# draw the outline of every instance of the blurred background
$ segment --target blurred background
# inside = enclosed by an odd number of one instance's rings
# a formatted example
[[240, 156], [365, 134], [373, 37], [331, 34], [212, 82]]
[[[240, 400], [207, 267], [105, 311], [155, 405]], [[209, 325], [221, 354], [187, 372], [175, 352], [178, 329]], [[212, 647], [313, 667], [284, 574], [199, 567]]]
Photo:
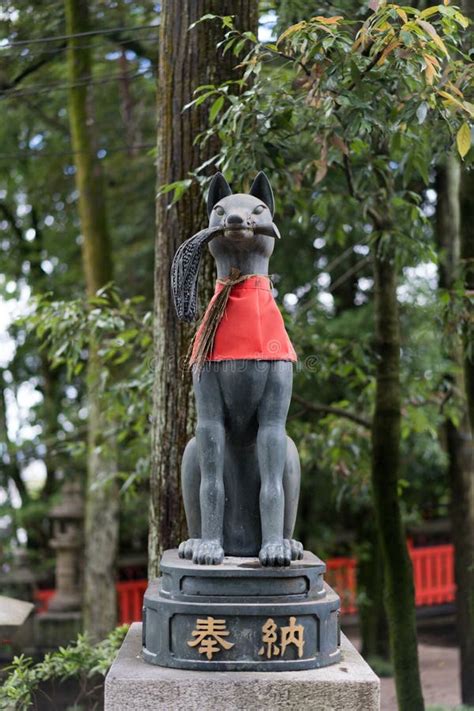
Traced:
[[[381, 53], [405, 26], [406, 7], [354, 2], [224, 2], [174, 3], [67, 0], [63, 3], [14, 1], [0, 11], [0, 595], [33, 603], [34, 609], [24, 626], [0, 625], [0, 663], [6, 667], [20, 652], [37, 659], [86, 630], [95, 642], [117, 626], [139, 620], [148, 574], [156, 574], [158, 552], [177, 541], [184, 525], [179, 500], [179, 450], [194, 426], [192, 411], [179, 424], [188, 390], [181, 389], [177, 359], [190, 334], [166, 323], [169, 262], [176, 245], [206, 223], [201, 200], [213, 171], [221, 169], [237, 191], [245, 190], [258, 169], [267, 171], [277, 203], [275, 220], [282, 235], [271, 261], [274, 292], [299, 357], [287, 430], [297, 444], [302, 462], [302, 489], [296, 536], [328, 564], [327, 580], [342, 596], [342, 626], [383, 679], [383, 709], [396, 708], [392, 648], [396, 628], [387, 622], [386, 596], [393, 590], [398, 551], [413, 563], [409, 581], [401, 568], [400, 587], [413, 584], [424, 697], [432, 707], [474, 703], [474, 613], [465, 609], [473, 595], [474, 502], [470, 406], [472, 416], [472, 186], [466, 130], [472, 108], [464, 88], [469, 76], [468, 24], [446, 11], [425, 15], [449, 49], [449, 59], [422, 23], [386, 62]], [[69, 708], [75, 687], [62, 686], [43, 708]], [[275, 39], [291, 26], [315, 16], [316, 30], [300, 27], [278, 46]], [[79, 704], [93, 709], [88, 664], [85, 679]], [[224, 21], [209, 19], [190, 31], [188, 26], [205, 13], [225, 16]], [[396, 319], [400, 330], [388, 338], [383, 325]], [[203, 295], [212, 287], [212, 273], [204, 269]], [[353, 47], [363, 22], [369, 40]], [[342, 16], [351, 20], [347, 25], [316, 20]], [[163, 394], [164, 371], [176, 385]], [[159, 27], [166, 20], [168, 29], [166, 48]], [[29, 708], [11, 698], [5, 708]], [[421, 1], [410, 8], [421, 14], [428, 6]], [[456, 605], [457, 582], [466, 605]], [[382, 370], [393, 352], [400, 361]], [[175, 452], [166, 435], [177, 431]], [[410, 619], [399, 619], [400, 629], [410, 628]], [[398, 422], [389, 419], [397, 402]], [[394, 397], [383, 409], [383, 396]]]

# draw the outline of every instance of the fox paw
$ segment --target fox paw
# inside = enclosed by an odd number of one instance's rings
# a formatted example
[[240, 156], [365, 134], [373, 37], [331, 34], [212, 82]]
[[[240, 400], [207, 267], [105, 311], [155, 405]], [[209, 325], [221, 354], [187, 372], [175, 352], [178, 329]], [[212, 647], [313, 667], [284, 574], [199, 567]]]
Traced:
[[259, 553], [259, 557], [260, 563], [264, 566], [290, 566], [292, 554], [291, 551], [291, 547], [288, 541], [283, 540], [278, 543], [267, 543], [263, 545]]
[[291, 560], [300, 560], [303, 558], [304, 550], [302, 543], [294, 539], [289, 539], [289, 543], [291, 551]]
[[190, 560], [193, 558], [194, 553], [201, 541], [201, 539], [197, 538], [190, 538], [180, 543], [178, 550], [178, 554], [180, 558], [184, 558]]
[[210, 540], [198, 539], [198, 544], [194, 549], [192, 559], [195, 564], [218, 565], [222, 563], [224, 558], [224, 551], [222, 546], [218, 540]]

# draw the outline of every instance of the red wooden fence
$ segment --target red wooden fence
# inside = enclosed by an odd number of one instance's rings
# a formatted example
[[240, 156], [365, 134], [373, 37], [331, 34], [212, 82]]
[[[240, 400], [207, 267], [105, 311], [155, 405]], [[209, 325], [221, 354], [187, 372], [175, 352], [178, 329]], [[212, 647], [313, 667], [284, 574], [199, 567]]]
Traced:
[[[415, 587], [415, 602], [417, 606], [427, 606], [453, 602], [455, 598], [454, 559], [454, 548], [451, 544], [414, 548], [409, 543], [409, 550], [412, 561]], [[346, 614], [354, 614], [357, 610], [356, 567], [356, 559], [347, 557], [327, 560], [326, 581], [337, 591], [341, 598], [341, 613]], [[147, 586], [147, 580], [118, 581], [117, 589], [120, 624], [141, 620], [143, 596]], [[54, 594], [54, 590], [38, 590], [35, 596], [38, 612], [45, 611], [50, 597]]]
[[454, 568], [454, 546], [449, 544], [430, 547], [416, 548], [409, 546], [409, 550], [412, 562], [415, 586], [415, 601], [417, 606], [424, 606], [435, 605], [454, 601], [456, 590]]
[[[409, 543], [408, 548], [412, 562], [415, 591], [415, 604], [420, 607], [447, 603], [455, 601], [454, 552], [454, 546], [449, 544], [415, 548]], [[356, 565], [356, 560], [352, 558], [335, 558], [327, 561], [327, 569], [326, 580], [337, 591], [341, 598], [341, 613], [346, 614], [354, 614], [357, 610]]]
[[353, 614], [357, 612], [357, 606], [356, 599], [357, 595], [356, 584], [356, 559], [348, 557], [341, 557], [339, 558], [330, 559], [326, 562], [327, 570], [325, 575], [325, 579], [328, 583], [339, 595], [341, 599], [341, 614]]
[[141, 620], [142, 616], [142, 609], [143, 597], [148, 584], [148, 580], [131, 580], [133, 581], [117, 582], [117, 592], [119, 612], [119, 624], [129, 624], [135, 621]]

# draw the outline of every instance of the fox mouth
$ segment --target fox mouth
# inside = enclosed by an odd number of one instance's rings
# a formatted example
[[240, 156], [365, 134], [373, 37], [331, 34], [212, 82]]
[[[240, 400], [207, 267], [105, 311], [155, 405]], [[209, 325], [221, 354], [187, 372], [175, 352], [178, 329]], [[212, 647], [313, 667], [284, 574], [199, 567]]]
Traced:
[[240, 239], [247, 239], [253, 236], [264, 235], [280, 238], [279, 231], [274, 223], [270, 223], [266, 224], [236, 225], [221, 225], [215, 226], [209, 229], [209, 240], [219, 235], [222, 235], [226, 237]]
[[236, 237], [241, 238], [246, 238], [254, 236], [254, 228], [250, 226], [240, 225], [234, 226], [230, 225], [224, 227], [224, 236]]

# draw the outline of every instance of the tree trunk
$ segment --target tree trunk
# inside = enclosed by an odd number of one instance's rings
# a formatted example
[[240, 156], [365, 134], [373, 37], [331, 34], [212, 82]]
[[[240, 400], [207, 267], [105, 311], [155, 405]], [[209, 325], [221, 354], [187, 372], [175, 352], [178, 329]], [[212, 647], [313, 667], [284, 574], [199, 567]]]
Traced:
[[398, 704], [401, 711], [419, 711], [424, 709], [418, 661], [413, 576], [411, 562], [408, 553], [398, 497], [398, 485], [401, 406], [400, 377], [400, 339], [397, 294], [397, 278], [394, 249], [390, 255], [381, 253], [377, 244], [374, 256], [375, 318], [375, 336], [377, 356], [376, 391], [372, 433], [372, 485], [375, 508], [375, 517], [384, 561], [385, 599], [392, 661], [394, 667]]
[[[462, 481], [458, 481], [458, 490], [452, 492], [462, 504], [459, 508], [459, 523], [453, 519], [454, 526], [462, 526], [463, 532], [458, 534], [463, 551], [456, 555], [456, 573], [458, 586], [457, 599], [457, 611], [459, 626], [461, 633], [460, 643], [461, 651], [461, 690], [462, 702], [469, 705], [474, 705], [474, 524], [474, 458], [473, 451], [474, 429], [474, 338], [472, 322], [472, 311], [466, 305], [467, 315], [463, 339], [463, 352], [464, 382], [470, 428], [470, 452]], [[461, 245], [460, 249], [463, 269], [467, 304], [474, 291], [474, 233], [473, 229], [474, 213], [474, 172], [463, 168], [461, 178], [461, 219], [460, 229]], [[461, 4], [462, 12], [474, 21], [474, 0], [462, 0]]]
[[[205, 207], [198, 184], [194, 181], [191, 187], [175, 205], [170, 206], [172, 192], [158, 197], [156, 207], [154, 351], [155, 375], [153, 394], [152, 454], [150, 488], [149, 577], [158, 575], [160, 553], [166, 548], [175, 547], [184, 534], [185, 527], [180, 485], [180, 468], [183, 449], [193, 430], [194, 412], [190, 378], [183, 365], [191, 334], [190, 328], [178, 324], [172, 303], [169, 283], [172, 258], [179, 244], [208, 224]], [[233, 67], [239, 61], [229, 53], [224, 58], [215, 46], [224, 35], [218, 21], [202, 22], [190, 31], [189, 26], [205, 14], [235, 15], [236, 27], [257, 32], [258, 6], [256, 0], [166, 0], [161, 5], [160, 47], [158, 87], [157, 186], [184, 179], [204, 161], [217, 153], [216, 143], [210, 142], [203, 149], [193, 143], [198, 134], [206, 128], [208, 121], [208, 104], [183, 112], [184, 105], [193, 99], [193, 92], [200, 85], [220, 82], [238, 77]], [[213, 287], [213, 270], [208, 259], [202, 278], [208, 296]]]
[[361, 638], [361, 654], [366, 659], [377, 658], [389, 660], [389, 653], [387, 619], [385, 611], [383, 595], [384, 587], [384, 579], [383, 562], [381, 548], [374, 529], [373, 518], [373, 509], [369, 508], [366, 512], [366, 518], [360, 525], [361, 544], [357, 567], [357, 586], [359, 627]]
[[[119, 498], [116, 477], [116, 457], [112, 447], [106, 447], [105, 429], [106, 425], [100, 395], [101, 363], [96, 342], [90, 343], [87, 379], [88, 397], [88, 451], [85, 514], [84, 627], [95, 640], [103, 637], [116, 625], [115, 563], [118, 543], [118, 520]], [[68, 99], [72, 145], [75, 152], [76, 183], [79, 194], [79, 214], [83, 239], [82, 248], [87, 295], [91, 297], [112, 279], [112, 258], [106, 216], [104, 183], [100, 164], [96, 157], [95, 143], [92, 88], [88, 83], [91, 77], [91, 57], [89, 48], [81, 37], [71, 37], [68, 42], [68, 79], [70, 84]], [[71, 35], [90, 31], [87, 0], [65, 0], [66, 32]]]
[[449, 459], [449, 474], [451, 489], [451, 513], [453, 537], [455, 548], [456, 607], [457, 626], [460, 651], [461, 698], [463, 703], [470, 706], [474, 705], [474, 535], [474, 510], [473, 481], [474, 473], [473, 462], [474, 458], [472, 441], [466, 417], [458, 428], [450, 420], [446, 424], [446, 446]]
[[[461, 180], [461, 255], [464, 271], [464, 283], [466, 292], [471, 298], [474, 291], [474, 233], [473, 229], [474, 211], [474, 203], [473, 199], [474, 189], [474, 172], [463, 169]], [[464, 336], [464, 369], [465, 385], [471, 431], [474, 432], [474, 342], [472, 320], [472, 313], [470, 313], [470, 333], [466, 324]]]
[[[448, 458], [448, 469], [451, 492], [451, 512], [453, 539], [455, 547], [455, 565], [457, 589], [456, 602], [458, 637], [461, 656], [461, 679], [462, 701], [467, 704], [474, 704], [474, 680], [472, 671], [474, 667], [474, 489], [473, 485], [474, 469], [474, 453], [468, 415], [464, 400], [464, 384], [462, 374], [462, 345], [453, 334], [450, 342], [451, 350], [448, 355], [459, 374], [453, 381], [454, 394], [463, 401], [464, 414], [458, 426], [450, 417], [446, 421], [444, 427], [445, 446]], [[461, 239], [460, 230], [460, 190], [461, 168], [455, 156], [450, 156], [444, 166], [439, 167], [437, 173], [437, 199], [436, 230], [439, 255], [439, 287], [444, 290], [453, 288], [457, 279], [461, 275], [460, 262]]]
[[462, 461], [464, 465], [458, 469], [458, 477], [452, 481], [453, 498], [456, 502], [456, 509], [453, 513], [453, 529], [455, 533], [456, 552], [457, 612], [460, 635], [461, 665], [461, 692], [463, 704], [474, 705], [474, 518], [474, 455], [473, 451], [474, 427], [474, 351], [472, 319], [472, 313], [469, 309], [469, 295], [474, 294], [474, 235], [473, 230], [474, 210], [472, 198], [474, 189], [474, 174], [463, 169], [461, 177], [461, 203], [460, 245], [462, 270], [466, 295], [465, 300], [467, 313], [463, 336], [462, 353], [465, 395], [467, 405], [468, 421], [461, 435], [463, 439]]

